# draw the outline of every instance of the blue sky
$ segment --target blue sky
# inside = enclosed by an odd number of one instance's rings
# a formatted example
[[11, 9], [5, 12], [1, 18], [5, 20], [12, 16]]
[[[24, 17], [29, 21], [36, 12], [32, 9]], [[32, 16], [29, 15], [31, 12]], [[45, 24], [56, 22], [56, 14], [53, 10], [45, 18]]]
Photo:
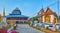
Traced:
[[[54, 11], [54, 12], [58, 13], [57, 10], [57, 0], [0, 0], [0, 14], [2, 14], [4, 8], [5, 8], [6, 14], [7, 15], [13, 11], [16, 7], [19, 7], [20, 11], [21, 9], [22, 14], [30, 17], [36, 16], [38, 12], [39, 12], [42, 7], [42, 4], [45, 11], [48, 6]], [[54, 3], [56, 3], [51, 6], [49, 6], [51, 4]], [[60, 7], [59, 6], [59, 8], [60, 8]]]

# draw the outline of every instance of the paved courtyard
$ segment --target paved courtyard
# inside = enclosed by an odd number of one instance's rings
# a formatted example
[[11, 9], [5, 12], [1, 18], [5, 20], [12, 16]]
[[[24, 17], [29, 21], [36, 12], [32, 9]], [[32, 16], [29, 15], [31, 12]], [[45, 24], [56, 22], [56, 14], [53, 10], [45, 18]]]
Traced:
[[17, 32], [22, 33], [45, 33], [43, 32], [38, 30], [31, 27], [28, 26], [30, 25], [24, 24], [18, 24], [17, 31]]

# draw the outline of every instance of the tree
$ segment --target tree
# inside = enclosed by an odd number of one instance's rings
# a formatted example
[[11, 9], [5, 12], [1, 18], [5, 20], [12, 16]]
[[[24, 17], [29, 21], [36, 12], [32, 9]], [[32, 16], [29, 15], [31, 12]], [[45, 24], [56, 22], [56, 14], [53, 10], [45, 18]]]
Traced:
[[29, 19], [32, 20], [34, 22], [36, 19], [38, 22], [38, 18], [37, 17], [33, 17]]
[[60, 20], [60, 15], [56, 17], [58, 18], [56, 19]]

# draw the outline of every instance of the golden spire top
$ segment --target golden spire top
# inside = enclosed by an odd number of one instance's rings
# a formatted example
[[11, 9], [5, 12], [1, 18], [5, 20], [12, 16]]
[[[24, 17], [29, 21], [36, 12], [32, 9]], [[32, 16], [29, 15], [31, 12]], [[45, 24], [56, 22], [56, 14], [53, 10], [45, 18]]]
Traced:
[[5, 16], [5, 7], [3, 10], [3, 16]]

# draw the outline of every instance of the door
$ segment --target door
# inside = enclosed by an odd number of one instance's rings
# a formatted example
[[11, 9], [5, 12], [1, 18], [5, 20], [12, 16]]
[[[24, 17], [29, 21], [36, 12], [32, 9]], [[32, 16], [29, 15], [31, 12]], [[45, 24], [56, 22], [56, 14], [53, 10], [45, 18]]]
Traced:
[[50, 23], [50, 16], [45, 16], [45, 21], [46, 23]]

